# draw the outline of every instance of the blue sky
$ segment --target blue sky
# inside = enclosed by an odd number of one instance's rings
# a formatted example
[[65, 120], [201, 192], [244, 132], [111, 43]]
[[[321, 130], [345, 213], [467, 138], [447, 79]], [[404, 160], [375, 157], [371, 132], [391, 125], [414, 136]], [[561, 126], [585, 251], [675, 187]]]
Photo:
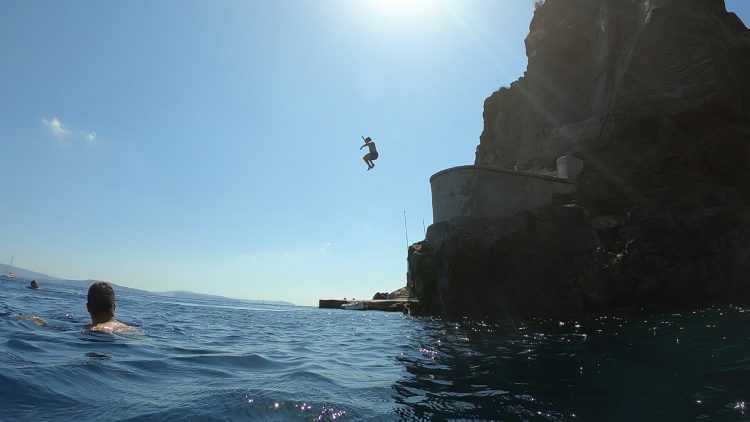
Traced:
[[[319, 298], [370, 297], [377, 291], [391, 291], [406, 284], [405, 210], [409, 244], [420, 240], [432, 217], [428, 177], [441, 169], [472, 163], [481, 130], [483, 99], [522, 75], [526, 64], [523, 41], [533, 12], [533, 0], [347, 0], [62, 2], [9, 0], [0, 2], [0, 153], [3, 178], [0, 211], [0, 262], [8, 263], [13, 254], [17, 266], [71, 279], [101, 279], [131, 287], [157, 291], [181, 289], [247, 299], [283, 300], [314, 306]], [[374, 170], [367, 173], [360, 149], [362, 135], [374, 137], [381, 155]], [[750, 4], [744, 0], [730, 0], [726, 5], [748, 23]]]

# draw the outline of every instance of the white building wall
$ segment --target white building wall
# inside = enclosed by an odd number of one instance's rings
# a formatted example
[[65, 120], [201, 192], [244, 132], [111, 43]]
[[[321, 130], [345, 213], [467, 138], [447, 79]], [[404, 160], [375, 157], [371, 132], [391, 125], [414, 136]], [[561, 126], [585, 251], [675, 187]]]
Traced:
[[433, 223], [444, 221], [457, 217], [473, 217], [473, 218], [510, 216], [525, 210], [534, 210], [550, 203], [553, 195], [571, 192], [576, 186], [571, 180], [519, 171], [507, 170], [482, 166], [460, 166], [438, 172], [430, 178], [433, 212]]

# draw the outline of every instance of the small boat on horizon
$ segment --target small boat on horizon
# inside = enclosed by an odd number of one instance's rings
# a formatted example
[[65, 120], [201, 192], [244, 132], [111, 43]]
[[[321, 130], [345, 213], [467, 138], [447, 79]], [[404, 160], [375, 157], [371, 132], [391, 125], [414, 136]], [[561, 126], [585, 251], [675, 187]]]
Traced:
[[7, 267], [7, 272], [4, 274], [0, 274], [0, 279], [14, 281], [29, 281], [24, 278], [12, 272], [14, 256], [12, 255], [10, 264]]

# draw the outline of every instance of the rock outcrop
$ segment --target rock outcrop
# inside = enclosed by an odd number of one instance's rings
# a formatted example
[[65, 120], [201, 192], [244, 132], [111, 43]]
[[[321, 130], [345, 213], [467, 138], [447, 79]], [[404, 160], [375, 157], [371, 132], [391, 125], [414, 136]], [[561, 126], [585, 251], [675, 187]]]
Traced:
[[526, 42], [528, 66], [523, 78], [494, 93], [485, 102], [483, 131], [476, 154], [476, 164], [539, 171], [553, 168], [556, 157], [569, 154], [586, 162], [575, 193], [558, 197], [554, 204], [544, 209], [495, 220], [456, 219], [430, 226], [425, 241], [410, 247], [408, 283], [425, 307], [437, 313], [519, 315], [555, 314], [633, 305], [721, 302], [750, 299], [750, 32], [736, 15], [727, 12], [723, 0], [547, 0], [535, 13]]

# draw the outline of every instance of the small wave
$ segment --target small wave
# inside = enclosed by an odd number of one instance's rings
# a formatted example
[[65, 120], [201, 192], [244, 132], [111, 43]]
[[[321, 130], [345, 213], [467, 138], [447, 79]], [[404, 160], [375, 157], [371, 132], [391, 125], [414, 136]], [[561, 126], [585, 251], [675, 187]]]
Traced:
[[373, 419], [345, 406], [313, 401], [291, 399], [283, 395], [272, 398], [262, 393], [259, 395], [243, 394], [232, 391], [221, 391], [215, 394], [192, 397], [191, 403], [201, 403], [189, 406], [176, 404], [163, 406], [162, 410], [142, 414], [125, 420], [130, 421], [212, 420], [251, 420], [274, 421], [301, 420], [316, 421], [352, 420]]
[[174, 360], [202, 365], [224, 367], [234, 367], [246, 369], [279, 369], [284, 367], [284, 365], [257, 354], [243, 355], [233, 355], [222, 354], [218, 355], [179, 356], [171, 358]]
[[15, 317], [19, 321], [27, 321], [32, 323], [38, 326], [45, 326], [46, 322], [43, 318], [33, 315], [22, 314]]
[[98, 359], [111, 359], [111, 356], [94, 352], [89, 352], [85, 353], [86, 358], [87, 357]]
[[11, 339], [6, 342], [6, 344], [10, 349], [19, 351], [30, 352], [45, 352], [45, 350], [30, 343], [26, 341], [18, 339]]
[[39, 407], [45, 408], [45, 419], [54, 420], [74, 420], [83, 407], [83, 403], [77, 400], [71, 395], [50, 387], [36, 377], [16, 373], [16, 377], [0, 373], [0, 407], [3, 420], [39, 420]]

